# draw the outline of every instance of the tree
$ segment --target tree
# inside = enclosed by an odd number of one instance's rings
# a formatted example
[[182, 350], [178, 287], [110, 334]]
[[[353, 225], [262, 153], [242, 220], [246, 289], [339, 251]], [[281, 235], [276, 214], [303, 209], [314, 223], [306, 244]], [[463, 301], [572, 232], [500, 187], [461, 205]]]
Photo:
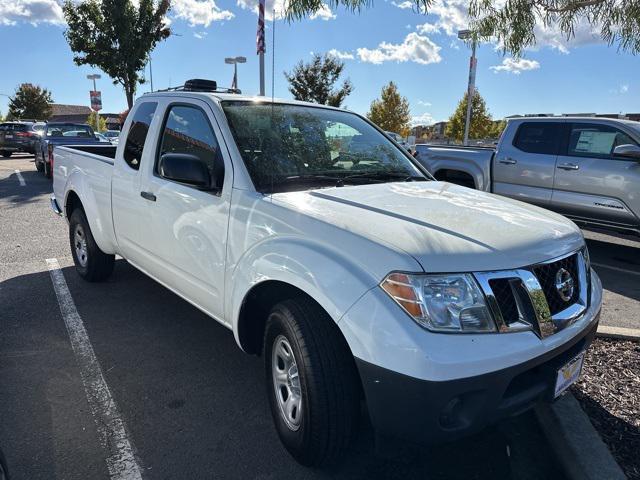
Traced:
[[153, 0], [141, 0], [135, 3], [130, 0], [86, 0], [78, 4], [71, 0], [67, 0], [63, 9], [68, 28], [64, 34], [74, 55], [74, 62], [78, 65], [89, 65], [99, 68], [110, 76], [115, 84], [120, 84], [124, 89], [128, 105], [132, 106], [134, 97], [138, 83], [144, 83], [144, 79], [140, 74], [147, 62], [150, 53], [155, 47], [157, 43], [169, 37], [170, 31], [165, 17], [170, 7], [170, 0], [160, 0], [156, 8]]
[[496, 138], [496, 139], [500, 137], [506, 126], [506, 121], [504, 120], [500, 120], [496, 121], [493, 121], [492, 126], [489, 133], [489, 137], [492, 138]]
[[391, 81], [389, 84], [383, 87], [381, 93], [381, 98], [373, 101], [367, 116], [370, 120], [386, 131], [396, 132], [406, 137], [409, 133], [410, 113], [409, 104], [406, 98], [401, 96], [398, 91], [395, 83]]
[[[476, 39], [495, 41], [507, 52], [519, 57], [526, 48], [536, 45], [535, 28], [540, 27], [556, 29], [569, 40], [573, 36], [578, 26], [586, 26], [594, 31], [598, 31], [601, 38], [611, 45], [616, 44], [623, 50], [636, 54], [640, 53], [640, 0], [470, 0], [468, 12], [470, 19], [470, 26]], [[352, 11], [359, 12], [362, 8], [372, 6], [373, 2], [369, 0], [290, 0], [287, 4], [286, 16], [290, 19], [299, 19], [313, 14], [327, 7], [334, 8], [341, 6]], [[418, 12], [428, 14], [435, 0], [409, 0]]]
[[87, 123], [92, 126], [93, 130], [97, 132], [102, 132], [107, 130], [106, 119], [99, 116], [98, 112], [92, 111], [89, 115], [87, 119]]
[[[472, 103], [471, 122], [469, 132], [469, 139], [477, 139], [490, 138], [493, 126], [493, 122], [491, 116], [487, 110], [486, 105], [484, 100], [476, 88]], [[445, 132], [447, 136], [460, 142], [463, 141], [466, 118], [468, 96], [467, 92], [459, 103], [453, 115], [449, 118]]]
[[283, 72], [290, 85], [289, 90], [296, 100], [307, 101], [336, 107], [340, 107], [346, 98], [353, 90], [353, 86], [348, 78], [344, 80], [340, 88], [334, 89], [334, 85], [338, 80], [344, 68], [344, 62], [331, 55], [326, 55], [315, 54], [311, 62], [306, 64], [300, 61], [290, 73]]
[[26, 119], [47, 120], [51, 114], [52, 109], [51, 104], [53, 102], [50, 91], [39, 86], [28, 83], [23, 83], [17, 87], [14, 95], [10, 100], [7, 118], [12, 119], [18, 119], [22, 118]]

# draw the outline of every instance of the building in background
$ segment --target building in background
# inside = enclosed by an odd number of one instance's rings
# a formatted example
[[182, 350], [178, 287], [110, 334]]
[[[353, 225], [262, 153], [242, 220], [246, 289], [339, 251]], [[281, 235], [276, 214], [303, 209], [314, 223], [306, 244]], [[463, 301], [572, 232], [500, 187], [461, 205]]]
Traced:
[[[52, 113], [48, 121], [53, 122], [86, 123], [91, 111], [90, 107], [81, 105], [57, 104], [52, 104]], [[108, 130], [120, 130], [120, 121], [118, 113], [99, 113], [100, 117], [105, 119]]]

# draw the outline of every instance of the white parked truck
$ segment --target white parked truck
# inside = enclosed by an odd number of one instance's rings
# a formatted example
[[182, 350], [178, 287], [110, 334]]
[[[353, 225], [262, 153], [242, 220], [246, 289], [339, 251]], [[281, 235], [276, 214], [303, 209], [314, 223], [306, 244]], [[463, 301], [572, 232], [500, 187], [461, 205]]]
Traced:
[[217, 90], [214, 82], [195, 80], [176, 91], [157, 92], [140, 97], [127, 118], [118, 146], [58, 147], [54, 149], [52, 208], [68, 220], [71, 250], [78, 273], [88, 281], [102, 281], [112, 273], [116, 254], [230, 329], [242, 351], [264, 357], [269, 400], [277, 433], [288, 451], [303, 465], [321, 465], [343, 456], [356, 433], [363, 402], [379, 438], [400, 438], [420, 443], [446, 441], [478, 431], [490, 423], [559, 396], [579, 375], [582, 360], [598, 326], [603, 287], [591, 267], [582, 232], [565, 217], [517, 201], [434, 180], [411, 156], [365, 118], [343, 110], [305, 103], [242, 96]]

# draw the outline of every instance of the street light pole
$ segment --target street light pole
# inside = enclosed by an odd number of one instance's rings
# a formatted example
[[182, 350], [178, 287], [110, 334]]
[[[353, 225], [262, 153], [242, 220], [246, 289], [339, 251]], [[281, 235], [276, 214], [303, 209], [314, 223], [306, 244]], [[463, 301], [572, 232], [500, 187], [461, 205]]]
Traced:
[[232, 88], [238, 89], [238, 83], [237, 68], [237, 64], [247, 63], [246, 62], [246, 57], [240, 56], [236, 56], [238, 57], [229, 57], [225, 58], [225, 63], [234, 65], [234, 85], [232, 85]]
[[96, 83], [96, 79], [100, 79], [102, 75], [98, 74], [89, 74], [91, 75], [87, 75], [86, 78], [93, 81], [93, 91], [97, 91]]
[[[463, 145], [468, 147], [469, 139], [469, 134], [472, 112], [472, 104], [475, 93], [475, 82], [477, 62], [476, 57], [476, 41], [474, 37], [472, 41], [472, 54], [470, 59], [467, 96], [467, 107], [464, 134]], [[458, 32], [458, 38], [465, 41], [471, 37], [471, 30], [462, 30]]]

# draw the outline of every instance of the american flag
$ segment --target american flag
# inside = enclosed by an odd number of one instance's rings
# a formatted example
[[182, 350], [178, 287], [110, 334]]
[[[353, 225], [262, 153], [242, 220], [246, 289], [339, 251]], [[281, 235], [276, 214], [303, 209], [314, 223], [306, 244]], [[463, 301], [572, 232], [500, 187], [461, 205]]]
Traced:
[[257, 54], [266, 53], [266, 49], [264, 29], [264, 20], [265, 4], [265, 0], [259, 0], [259, 12], [257, 34]]

